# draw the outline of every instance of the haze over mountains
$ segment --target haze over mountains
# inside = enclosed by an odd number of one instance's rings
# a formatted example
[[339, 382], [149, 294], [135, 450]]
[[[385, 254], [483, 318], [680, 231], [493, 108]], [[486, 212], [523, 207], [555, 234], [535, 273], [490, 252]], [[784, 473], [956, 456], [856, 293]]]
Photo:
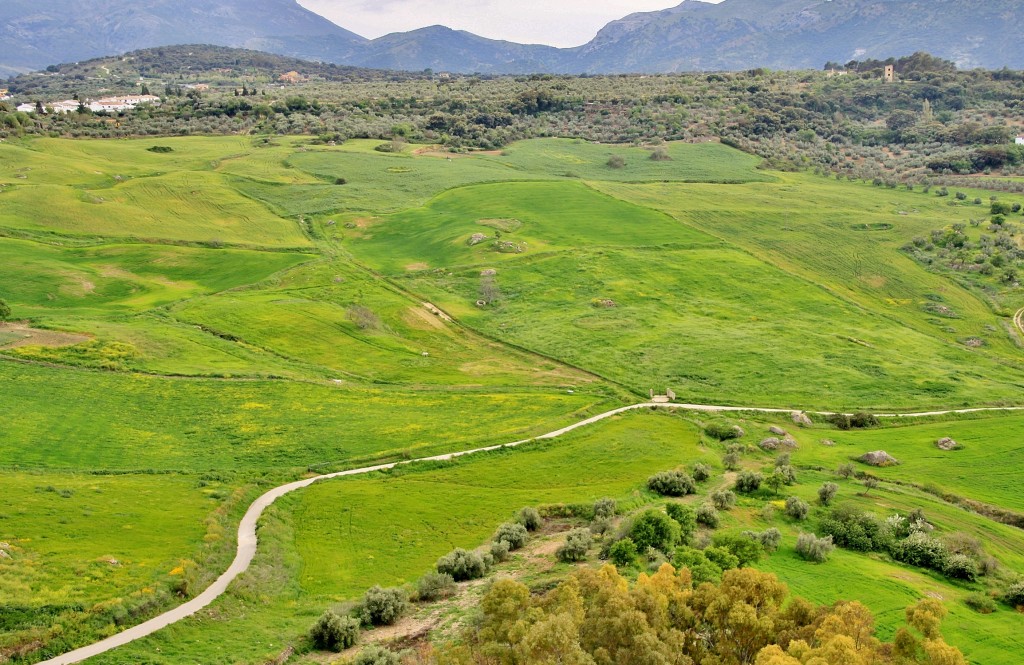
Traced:
[[437, 26], [367, 40], [288, 0], [51, 0], [44, 4], [31, 0], [6, 0], [0, 4], [0, 76], [53, 65], [161, 45], [200, 43], [243, 47], [297, 57], [371, 68], [492, 73], [652, 73], [697, 70], [730, 70], [764, 67], [779, 69], [819, 68], [826, 62], [905, 55], [924, 50], [967, 67], [1024, 67], [1024, 42], [1015, 36], [1024, 19], [1024, 3], [1020, 0], [726, 0], [718, 4], [688, 0], [671, 9], [634, 14], [606, 25], [589, 44], [567, 49], [487, 39], [470, 33]]

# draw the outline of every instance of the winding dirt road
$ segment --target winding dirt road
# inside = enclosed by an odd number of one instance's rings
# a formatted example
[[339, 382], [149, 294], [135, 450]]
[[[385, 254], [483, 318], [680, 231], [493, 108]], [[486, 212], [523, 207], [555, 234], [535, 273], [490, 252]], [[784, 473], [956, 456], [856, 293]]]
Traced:
[[[758, 408], [687, 404], [655, 403], [646, 402], [611, 410], [543, 435], [510, 443], [401, 462], [378, 465], [323, 475], [283, 485], [266, 492], [250, 506], [239, 524], [237, 553], [231, 565], [213, 584], [196, 597], [180, 606], [145, 622], [103, 640], [42, 662], [41, 665], [67, 665], [76, 663], [148, 636], [169, 625], [191, 616], [209, 605], [226, 591], [233, 580], [248, 569], [256, 553], [258, 541], [257, 526], [262, 513], [280, 497], [318, 482], [342, 477], [360, 475], [393, 468], [401, 464], [428, 461], [446, 461], [460, 457], [499, 449], [503, 447], [516, 447], [533, 441], [554, 439], [572, 431], [629, 411], [654, 407], [711, 413], [728, 412], [743, 412], [789, 414], [796, 412], [792, 409]], [[994, 407], [899, 414], [875, 414], [881, 417], [923, 417], [984, 412], [1021, 411], [1024, 407]], [[814, 415], [832, 415], [832, 412], [810, 411]], [[1024, 317], [1024, 309], [1017, 316]]]

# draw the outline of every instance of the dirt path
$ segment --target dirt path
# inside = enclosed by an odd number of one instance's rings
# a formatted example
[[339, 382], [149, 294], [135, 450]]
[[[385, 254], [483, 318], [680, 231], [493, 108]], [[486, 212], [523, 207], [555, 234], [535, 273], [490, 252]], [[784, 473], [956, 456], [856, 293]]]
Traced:
[[[328, 474], [290, 483], [273, 489], [260, 496], [248, 509], [238, 526], [238, 544], [236, 556], [229, 568], [209, 587], [193, 599], [176, 608], [113, 636], [46, 661], [42, 661], [41, 665], [67, 665], [76, 663], [148, 636], [205, 608], [225, 592], [233, 580], [247, 570], [257, 552], [257, 525], [262, 513], [280, 497], [319, 482], [337, 478], [366, 474], [393, 468], [402, 464], [427, 461], [445, 461], [505, 447], [514, 447], [540, 440], [549, 440], [617, 415], [638, 409], [659, 408], [685, 410], [709, 413], [744, 412], [779, 414], [790, 414], [797, 410], [787, 409], [687, 404], [660, 404], [645, 402], [612, 410], [534, 438], [498, 445], [395, 463], [384, 464]], [[992, 407], [912, 413], [875, 414], [882, 417], [923, 417], [984, 412], [1021, 411], [1024, 407]], [[832, 412], [806, 411], [816, 415], [832, 415]], [[1023, 309], [1018, 315], [1024, 315]]]
[[1018, 310], [1014, 316], [1013, 321], [1017, 329], [1024, 335], [1024, 307], [1023, 309]]

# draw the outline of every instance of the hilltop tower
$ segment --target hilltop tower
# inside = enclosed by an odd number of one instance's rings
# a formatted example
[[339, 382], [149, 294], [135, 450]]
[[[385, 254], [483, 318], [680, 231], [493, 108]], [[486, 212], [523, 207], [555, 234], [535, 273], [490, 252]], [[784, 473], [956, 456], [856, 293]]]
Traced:
[[895, 72], [894, 65], [886, 65], [884, 70], [884, 74], [883, 79], [885, 83], [891, 83], [895, 82]]

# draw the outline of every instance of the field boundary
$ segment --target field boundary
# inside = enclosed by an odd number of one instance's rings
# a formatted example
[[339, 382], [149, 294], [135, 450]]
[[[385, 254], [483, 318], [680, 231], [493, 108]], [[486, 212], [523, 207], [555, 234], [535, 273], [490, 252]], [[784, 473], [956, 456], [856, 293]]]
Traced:
[[[225, 593], [232, 582], [248, 569], [256, 554], [258, 543], [257, 527], [263, 512], [278, 499], [288, 494], [326, 480], [372, 473], [419, 462], [443, 462], [471, 455], [519, 446], [534, 442], [554, 439], [573, 431], [621, 414], [640, 409], [663, 409], [709, 413], [756, 413], [779, 414], [807, 413], [822, 416], [834, 415], [838, 412], [818, 411], [802, 411], [797, 409], [641, 402], [608, 411], [542, 435], [509, 443], [415, 459], [347, 470], [317, 476], [279, 486], [264, 493], [249, 506], [238, 527], [236, 556], [229, 567], [207, 588], [192, 600], [149, 620], [103, 640], [44, 661], [39, 665], [71, 665], [151, 635], [165, 627], [196, 614]], [[912, 413], [880, 413], [875, 416], [889, 418], [911, 418], [987, 412], [1003, 412], [1024, 411], [1024, 407], [984, 407]], [[1018, 315], [1024, 316], [1024, 309]]]

